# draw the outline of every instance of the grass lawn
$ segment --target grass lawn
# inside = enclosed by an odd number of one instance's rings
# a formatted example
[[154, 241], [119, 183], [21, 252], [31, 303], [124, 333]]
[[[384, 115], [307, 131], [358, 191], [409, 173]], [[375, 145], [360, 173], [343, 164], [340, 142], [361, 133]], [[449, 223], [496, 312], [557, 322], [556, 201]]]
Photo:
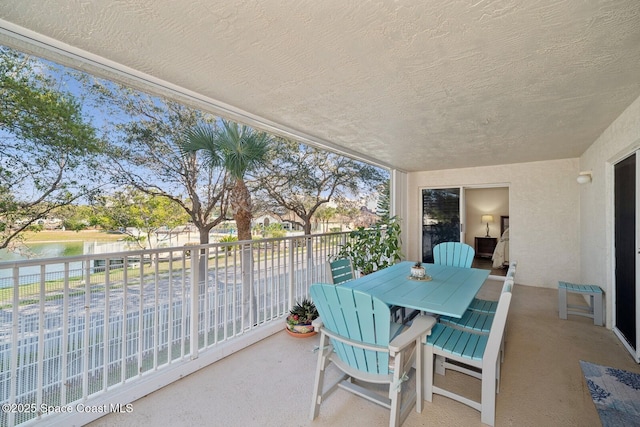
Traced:
[[38, 242], [52, 242], [75, 241], [116, 241], [122, 239], [124, 235], [117, 233], [109, 233], [104, 231], [96, 230], [70, 231], [56, 230], [45, 230], [38, 232], [25, 232], [24, 236], [25, 242], [29, 242], [33, 243]]

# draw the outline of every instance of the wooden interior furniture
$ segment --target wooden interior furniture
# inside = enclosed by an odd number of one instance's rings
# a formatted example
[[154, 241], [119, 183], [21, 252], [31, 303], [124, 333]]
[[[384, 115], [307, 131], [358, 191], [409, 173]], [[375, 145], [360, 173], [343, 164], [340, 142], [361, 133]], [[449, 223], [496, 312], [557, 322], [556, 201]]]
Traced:
[[500, 236], [502, 236], [504, 234], [505, 230], [509, 228], [509, 216], [501, 216], [500, 219]]
[[475, 252], [477, 257], [486, 257], [491, 258], [497, 244], [497, 238], [493, 237], [475, 237]]

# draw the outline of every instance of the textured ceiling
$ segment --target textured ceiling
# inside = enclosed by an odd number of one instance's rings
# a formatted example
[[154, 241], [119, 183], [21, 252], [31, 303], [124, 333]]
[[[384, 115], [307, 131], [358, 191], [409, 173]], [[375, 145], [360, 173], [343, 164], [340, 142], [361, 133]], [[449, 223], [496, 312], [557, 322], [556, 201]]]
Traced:
[[640, 93], [640, 0], [434, 0], [394, 1], [302, 0], [296, 1], [54, 0], [3, 0], [0, 4], [0, 27], [6, 28], [0, 42], [13, 45], [11, 31], [29, 35], [31, 31], [56, 46], [126, 70], [135, 75], [151, 77], [243, 116], [253, 125], [267, 124], [321, 143], [406, 171], [431, 170], [578, 157]]

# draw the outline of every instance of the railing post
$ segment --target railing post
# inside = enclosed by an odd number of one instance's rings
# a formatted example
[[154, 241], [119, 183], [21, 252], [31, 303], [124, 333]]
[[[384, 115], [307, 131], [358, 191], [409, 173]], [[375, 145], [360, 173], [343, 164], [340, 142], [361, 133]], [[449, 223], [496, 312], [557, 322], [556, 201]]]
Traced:
[[289, 282], [288, 297], [288, 304], [287, 311], [293, 307], [294, 303], [295, 276], [295, 260], [294, 251], [296, 243], [295, 237], [294, 238], [289, 239], [289, 277], [288, 284]]
[[40, 285], [38, 302], [39, 300], [39, 313], [38, 315], [39, 319], [37, 354], [37, 384], [36, 401], [39, 407], [43, 401], [44, 371], [45, 325], [45, 308], [46, 303], [45, 286], [45, 273], [46, 269], [44, 265], [41, 265], [40, 270]]
[[[70, 268], [69, 263], [64, 263], [64, 276], [63, 299], [62, 322], [62, 349], [68, 349], [69, 337], [69, 272]], [[61, 350], [61, 381], [66, 382], [68, 375], [68, 351]], [[67, 401], [67, 387], [61, 387], [60, 401], [61, 405], [66, 405]]]
[[191, 296], [191, 322], [190, 341], [191, 359], [193, 360], [198, 358], [198, 336], [199, 302], [199, 276], [201, 266], [200, 263], [204, 262], [206, 266], [206, 261], [201, 259], [205, 256], [200, 252], [204, 252], [204, 250], [194, 248], [191, 252]]
[[[13, 269], [13, 291], [12, 314], [12, 340], [11, 363], [10, 393], [9, 402], [11, 404], [16, 403], [18, 383], [18, 361], [19, 349], [18, 345], [19, 329], [20, 320], [19, 315], [19, 294], [20, 290], [19, 281], [19, 268], [15, 267]], [[9, 411], [8, 416], [8, 425], [13, 426], [15, 422], [15, 411]]]
[[240, 245], [241, 257], [241, 264], [242, 308], [243, 315], [241, 328], [242, 330], [251, 329], [257, 322], [257, 314], [252, 280], [253, 274], [253, 261], [252, 244], [249, 242]]
[[[84, 289], [84, 318], [83, 341], [83, 347], [82, 351], [83, 361], [82, 386], [82, 401], [86, 401], [89, 396], [89, 383], [90, 341], [91, 311], [91, 262], [87, 260], [84, 264], [84, 274], [83, 279], [85, 284]], [[142, 289], [140, 293], [142, 295]]]
[[307, 269], [305, 283], [308, 289], [310, 282], [314, 281], [313, 280], [314, 265], [313, 252], [313, 247], [312, 238], [310, 235], [306, 237], [306, 253], [307, 259], [306, 264], [307, 266], [306, 271]]

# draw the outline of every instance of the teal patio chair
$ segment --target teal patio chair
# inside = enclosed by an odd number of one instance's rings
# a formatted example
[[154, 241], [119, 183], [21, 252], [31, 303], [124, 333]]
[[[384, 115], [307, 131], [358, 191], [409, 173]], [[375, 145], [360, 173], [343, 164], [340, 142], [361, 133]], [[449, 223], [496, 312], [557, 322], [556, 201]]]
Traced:
[[334, 259], [330, 259], [327, 265], [328, 271], [328, 275], [331, 283], [335, 285], [339, 285], [354, 279], [355, 277], [354, 272], [353, 265], [350, 259], [346, 258], [338, 258]]
[[[325, 398], [339, 387], [391, 410], [389, 426], [399, 426], [415, 403], [417, 413], [422, 411], [423, 368], [423, 343], [436, 321], [434, 317], [422, 315], [415, 318], [410, 327], [405, 328], [402, 324], [390, 322], [390, 308], [379, 299], [363, 292], [344, 287], [327, 284], [313, 284], [310, 288], [311, 297], [321, 316], [313, 322], [315, 328], [320, 332], [319, 354], [315, 378], [310, 419], [315, 419]], [[325, 388], [324, 380], [325, 372], [331, 363], [344, 374]], [[371, 388], [367, 388], [365, 383], [386, 385], [384, 395]], [[415, 375], [415, 389], [408, 390], [408, 378]]]
[[[448, 326], [476, 333], [485, 334], [489, 334], [495, 317], [496, 310], [491, 312], [476, 310], [469, 308], [465, 312], [463, 316], [459, 319], [448, 316], [440, 316], [439, 322]], [[506, 278], [502, 288], [502, 293], [507, 292], [512, 292], [514, 284], [514, 276]], [[505, 331], [501, 345], [500, 356], [502, 363], [504, 360], [504, 354], [506, 342], [506, 330], [507, 326], [505, 324]], [[481, 305], [485, 308], [489, 306], [490, 300], [479, 300], [487, 303]], [[498, 301], [495, 301], [495, 306], [497, 310]]]
[[433, 249], [434, 264], [446, 265], [449, 266], [470, 268], [472, 264], [475, 254], [475, 250], [470, 246], [464, 243], [458, 242], [445, 242], [436, 245]]
[[[469, 307], [469, 310], [490, 314], [495, 314], [497, 308], [498, 300], [487, 300], [476, 298], [475, 297]], [[505, 282], [510, 280], [514, 285], [517, 265], [517, 261], [512, 261], [510, 265], [505, 278]]]
[[[332, 258], [327, 264], [327, 271], [330, 283], [334, 285], [340, 285], [351, 280], [355, 279], [355, 275], [352, 261], [347, 258]], [[391, 313], [393, 319], [397, 319], [403, 322], [411, 320], [410, 318], [405, 319], [405, 308], [403, 307], [390, 306]]]
[[[453, 328], [443, 324], [438, 324], [434, 327], [431, 336], [427, 337], [425, 356], [425, 397], [428, 402], [432, 402], [433, 394], [439, 394], [469, 406], [481, 412], [481, 422], [493, 426], [495, 421], [496, 395], [499, 391], [500, 369], [500, 356], [508, 312], [512, 296], [511, 291], [506, 291], [501, 294], [492, 327], [488, 335], [478, 334]], [[434, 384], [434, 365], [436, 372], [442, 370], [442, 375], [448, 369], [457, 371], [480, 380], [481, 398], [477, 401], [448, 389], [442, 388]]]

